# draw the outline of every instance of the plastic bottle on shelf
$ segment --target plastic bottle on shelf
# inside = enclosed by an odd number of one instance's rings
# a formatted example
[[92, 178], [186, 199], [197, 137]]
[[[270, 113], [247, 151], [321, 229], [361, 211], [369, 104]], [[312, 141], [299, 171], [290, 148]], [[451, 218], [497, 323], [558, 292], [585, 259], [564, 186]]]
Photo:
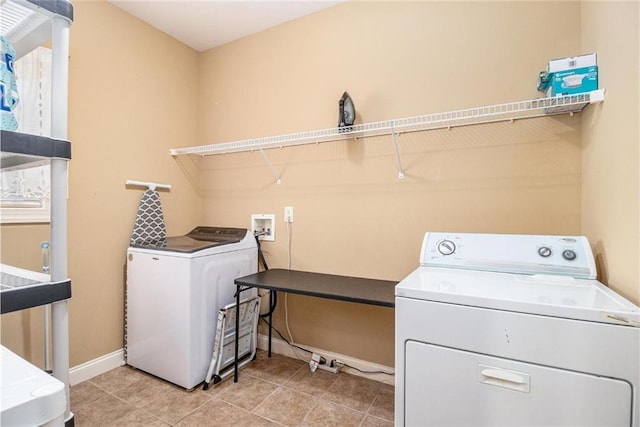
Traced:
[[19, 100], [15, 73], [13, 63], [15, 56], [15, 51], [12, 45], [4, 36], [0, 35], [0, 96], [0, 129], [14, 131], [18, 128], [18, 123], [13, 113], [13, 111]]

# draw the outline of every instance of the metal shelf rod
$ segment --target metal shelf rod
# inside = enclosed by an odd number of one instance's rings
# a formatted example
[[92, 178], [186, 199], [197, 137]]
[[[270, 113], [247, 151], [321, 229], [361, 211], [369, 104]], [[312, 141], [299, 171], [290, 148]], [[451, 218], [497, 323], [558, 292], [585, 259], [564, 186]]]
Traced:
[[260, 151], [264, 159], [273, 175], [276, 179], [276, 184], [281, 184], [281, 180], [280, 176], [266, 154], [263, 149], [258, 150]]

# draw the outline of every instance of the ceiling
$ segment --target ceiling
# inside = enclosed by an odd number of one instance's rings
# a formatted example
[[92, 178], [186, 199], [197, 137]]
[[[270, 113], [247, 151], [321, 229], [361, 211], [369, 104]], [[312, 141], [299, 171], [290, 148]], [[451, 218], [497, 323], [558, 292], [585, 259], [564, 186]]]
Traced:
[[287, 1], [273, 0], [151, 0], [110, 0], [111, 3], [198, 51], [204, 51], [212, 48], [261, 31], [332, 6], [345, 0], [291, 0]]

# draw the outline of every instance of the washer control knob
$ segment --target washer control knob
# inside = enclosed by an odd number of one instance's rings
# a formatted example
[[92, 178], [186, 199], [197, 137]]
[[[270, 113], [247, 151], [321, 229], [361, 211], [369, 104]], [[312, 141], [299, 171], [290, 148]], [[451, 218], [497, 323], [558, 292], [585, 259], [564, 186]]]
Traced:
[[571, 261], [575, 260], [577, 256], [575, 252], [572, 250], [564, 250], [562, 253], [563, 258], [569, 261]]
[[544, 246], [539, 248], [538, 249], [538, 253], [541, 257], [545, 257], [545, 258], [549, 257], [552, 253], [552, 252], [551, 248]]
[[456, 248], [455, 244], [452, 241], [448, 240], [443, 240], [437, 244], [439, 245], [437, 246], [438, 250], [441, 254], [446, 256], [451, 255], [455, 252]]

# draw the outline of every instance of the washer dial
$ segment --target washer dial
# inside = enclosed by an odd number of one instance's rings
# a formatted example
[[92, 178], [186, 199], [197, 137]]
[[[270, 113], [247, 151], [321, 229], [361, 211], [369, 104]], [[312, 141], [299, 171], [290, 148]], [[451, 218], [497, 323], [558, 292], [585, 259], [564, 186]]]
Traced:
[[562, 253], [563, 258], [569, 261], [571, 261], [575, 260], [577, 256], [575, 252], [572, 250], [564, 250]]
[[455, 243], [449, 240], [442, 240], [442, 241], [438, 243], [437, 249], [441, 254], [446, 256], [451, 255], [455, 252], [456, 248]]

